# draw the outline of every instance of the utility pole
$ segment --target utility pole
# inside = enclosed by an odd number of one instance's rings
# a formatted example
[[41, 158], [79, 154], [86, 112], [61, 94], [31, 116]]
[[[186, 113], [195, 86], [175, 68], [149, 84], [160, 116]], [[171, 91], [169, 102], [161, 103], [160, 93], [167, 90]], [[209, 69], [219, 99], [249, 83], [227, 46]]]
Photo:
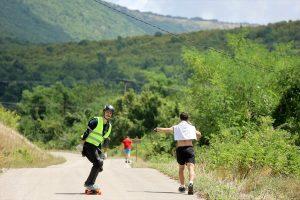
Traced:
[[124, 95], [126, 93], [127, 89], [127, 85], [131, 83], [135, 83], [135, 81], [124, 79], [116, 79], [116, 81], [119, 81], [124, 83]]
[[134, 145], [135, 143], [136, 157], [136, 163], [138, 159], [138, 144], [141, 143], [141, 139], [140, 139], [137, 137], [133, 139]]

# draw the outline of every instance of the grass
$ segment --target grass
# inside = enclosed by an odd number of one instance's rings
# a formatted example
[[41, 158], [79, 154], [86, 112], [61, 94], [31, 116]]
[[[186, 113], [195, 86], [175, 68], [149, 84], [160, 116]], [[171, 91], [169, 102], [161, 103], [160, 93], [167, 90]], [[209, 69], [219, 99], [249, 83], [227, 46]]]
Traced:
[[[271, 169], [265, 168], [258, 170], [253, 170], [244, 178], [239, 178], [238, 174], [232, 174], [228, 171], [224, 169], [221, 169], [213, 171], [209, 170], [205, 163], [196, 163], [195, 172], [196, 170], [196, 177], [194, 181], [194, 186], [200, 197], [207, 199], [238, 200], [236, 199], [245, 200], [267, 200], [276, 199], [281, 200], [292, 199], [296, 200], [300, 199], [300, 181], [299, 177], [297, 177], [278, 175], [274, 176]], [[135, 152], [133, 149], [131, 159], [133, 160], [132, 167], [139, 168], [154, 168], [174, 179], [178, 181], [178, 165], [174, 157], [172, 157], [165, 155], [152, 156], [152, 159], [145, 161], [143, 158], [143, 152], [141, 149], [136, 163]], [[119, 157], [123, 156], [122, 151], [122, 146], [110, 150], [109, 155], [115, 157]], [[185, 171], [186, 183], [188, 183], [188, 174], [187, 169]]]
[[1, 140], [0, 147], [0, 173], [2, 168], [11, 168], [34, 167], [43, 167], [47, 166], [61, 163], [65, 161], [64, 158], [54, 156], [48, 153], [37, 147], [31, 143], [24, 137], [14, 130], [0, 123], [0, 136]]
[[[227, 179], [225, 177], [226, 172], [212, 171], [207, 170], [204, 164], [196, 164], [196, 177], [194, 181], [194, 185], [195, 189], [202, 198], [207, 199], [237, 200], [235, 199], [248, 200], [257, 199], [261, 200], [278, 199], [282, 200], [289, 199], [300, 199], [300, 179], [296, 177], [274, 176], [265, 169], [260, 171], [254, 172], [246, 178], [241, 180]], [[148, 167], [156, 169], [169, 176], [177, 180], [178, 178], [178, 167], [175, 158], [173, 161], [157, 162], [154, 161], [146, 162], [139, 158], [138, 162], [134, 162], [132, 166], [135, 167]], [[187, 179], [188, 175], [187, 170], [185, 170], [186, 184], [188, 181]]]

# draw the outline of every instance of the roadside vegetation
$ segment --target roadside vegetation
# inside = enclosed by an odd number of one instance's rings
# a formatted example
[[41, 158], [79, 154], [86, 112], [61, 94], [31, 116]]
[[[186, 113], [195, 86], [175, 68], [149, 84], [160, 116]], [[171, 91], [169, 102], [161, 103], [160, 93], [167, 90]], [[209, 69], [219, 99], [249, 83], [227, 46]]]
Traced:
[[[61, 163], [65, 161], [62, 157], [55, 157], [31, 143], [28, 139], [18, 133], [15, 129], [18, 124], [17, 124], [19, 116], [13, 112], [8, 111], [1, 107], [0, 108], [0, 136], [1, 140], [0, 147], [0, 173], [4, 169], [11, 168], [34, 167], [43, 167], [47, 166]], [[13, 128], [8, 127], [12, 126]]]
[[[194, 183], [195, 190], [197, 191], [197, 195], [205, 199], [219, 199], [230, 200], [241, 199], [245, 200], [256, 199], [279, 199], [283, 200], [288, 199], [299, 199], [299, 189], [300, 180], [296, 178], [283, 175], [273, 176], [270, 169], [265, 169], [254, 171], [246, 177], [242, 179], [229, 179], [223, 177], [229, 175], [224, 171], [220, 170], [214, 171], [209, 170], [204, 163], [197, 161], [196, 168], [195, 167], [196, 176]], [[174, 157], [160, 159], [148, 161], [145, 161], [139, 158], [137, 163], [133, 157], [133, 162], [132, 167], [140, 167], [145, 168], [147, 167], [154, 168], [171, 177], [177, 180], [178, 178], [178, 165]], [[187, 170], [184, 177], [188, 177]], [[188, 179], [186, 179], [186, 183], [188, 183]], [[199, 149], [195, 151], [200, 151]]]
[[[177, 177], [177, 166], [169, 155], [174, 155], [174, 144], [172, 137], [151, 132], [151, 123], [161, 126], [170, 126], [179, 121], [175, 110], [185, 110], [192, 114], [192, 121], [202, 132], [204, 136], [200, 142], [196, 143], [198, 163], [197, 170], [199, 174], [195, 183], [201, 194], [212, 199], [299, 199], [300, 167], [299, 134], [298, 122], [300, 118], [297, 109], [299, 105], [299, 87], [300, 68], [299, 55], [293, 53], [293, 44], [279, 44], [271, 51], [265, 46], [246, 39], [241, 35], [228, 35], [227, 40], [232, 57], [213, 51], [203, 53], [196, 50], [183, 50], [183, 58], [186, 68], [193, 71], [192, 76], [188, 81], [189, 86], [185, 91], [184, 104], [170, 104], [166, 107], [165, 99], [155, 98], [156, 102], [148, 113], [148, 102], [152, 102], [153, 94], [132, 97], [129, 93], [117, 102], [117, 110], [121, 112], [122, 119], [117, 119], [117, 124], [134, 116], [131, 124], [144, 124], [140, 130], [138, 126], [131, 129], [119, 129], [125, 130], [148, 133], [142, 136], [143, 141], [139, 152], [142, 158], [148, 162], [146, 166], [154, 167], [173, 177]], [[287, 100], [297, 107], [291, 109], [286, 105]], [[143, 116], [139, 118], [140, 107], [144, 109]], [[286, 96], [289, 92], [289, 99], [283, 100]], [[285, 124], [278, 125], [279, 120]], [[178, 95], [176, 99], [181, 99]]]

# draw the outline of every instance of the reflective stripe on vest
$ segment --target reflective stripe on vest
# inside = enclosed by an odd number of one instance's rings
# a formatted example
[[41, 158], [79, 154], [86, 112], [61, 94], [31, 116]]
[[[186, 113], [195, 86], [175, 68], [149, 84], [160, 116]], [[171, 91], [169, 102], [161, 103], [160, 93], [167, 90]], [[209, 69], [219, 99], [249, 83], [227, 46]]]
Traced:
[[94, 117], [97, 119], [98, 123], [96, 127], [88, 136], [86, 140], [86, 142], [90, 143], [96, 146], [97, 146], [104, 141], [104, 139], [108, 138], [111, 132], [111, 125], [109, 122], [109, 127], [107, 132], [106, 132], [104, 136], [103, 135], [103, 118], [101, 117]]

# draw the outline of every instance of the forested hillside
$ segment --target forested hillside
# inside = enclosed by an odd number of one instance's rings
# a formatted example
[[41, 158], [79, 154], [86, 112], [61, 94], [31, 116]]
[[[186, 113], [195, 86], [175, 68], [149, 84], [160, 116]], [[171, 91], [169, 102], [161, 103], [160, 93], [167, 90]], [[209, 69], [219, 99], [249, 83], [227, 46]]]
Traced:
[[[191, 19], [167, 16], [156, 15], [156, 14], [129, 10], [125, 8], [99, 0], [98, 1], [90, 0], [53, 0], [49, 1], [29, 0], [1, 0], [0, 5], [1, 9], [0, 14], [0, 36], [13, 38], [22, 41], [26, 41], [38, 43], [63, 42], [86, 40], [91, 40], [114, 39], [120, 36], [124, 37], [128, 36], [145, 35], [149, 34], [153, 35], [157, 30], [133, 19], [112, 10], [112, 8], [146, 21], [174, 33], [179, 33], [210, 29], [224, 29], [238, 27], [241, 25], [237, 23], [231, 23], [219, 22], [215, 20]], [[108, 4], [111, 8], [107, 8], [100, 3]]]
[[224, 50], [232, 53], [226, 45], [226, 34], [230, 33], [237, 34], [245, 33], [245, 37], [256, 42], [266, 45], [268, 49], [272, 50], [278, 43], [285, 43], [292, 42], [292, 54], [298, 54], [300, 45], [300, 21], [286, 22], [253, 28], [238, 28], [233, 30], [223, 31], [225, 30], [204, 31], [187, 34], [183, 34], [177, 37], [168, 35], [148, 36], [125, 38], [120, 37], [116, 40], [99, 42], [83, 41], [76, 43], [53, 44], [37, 45], [15, 42], [11, 40], [1, 39], [0, 54], [0, 67], [1, 84], [0, 97], [1, 101], [16, 102], [20, 100], [22, 91], [37, 85], [50, 85], [60, 80], [64, 85], [70, 86], [76, 83], [81, 82], [87, 83], [95, 81], [105, 81], [105, 85], [118, 83], [123, 80], [132, 80], [127, 83], [127, 87], [133, 88], [138, 92], [144, 85], [157, 83], [164, 79], [165, 81], [162, 90], [167, 93], [171, 91], [163, 88], [168, 87], [178, 87], [181, 82], [185, 82], [190, 75], [190, 71], [184, 69], [181, 56], [182, 47], [193, 48], [204, 51], [212, 47], [219, 50]]

